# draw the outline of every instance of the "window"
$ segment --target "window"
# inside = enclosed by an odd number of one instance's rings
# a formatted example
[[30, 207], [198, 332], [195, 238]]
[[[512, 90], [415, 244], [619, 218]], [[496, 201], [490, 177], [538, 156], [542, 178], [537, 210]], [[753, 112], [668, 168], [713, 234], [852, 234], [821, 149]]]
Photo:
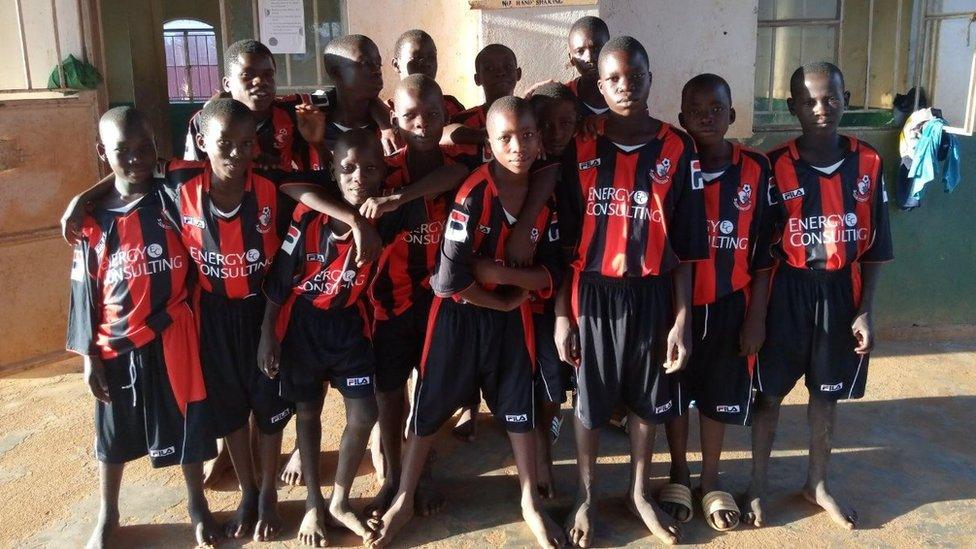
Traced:
[[[7, 0], [0, 3], [0, 49], [5, 55], [4, 63], [0, 67], [0, 92], [2, 100], [62, 98], [75, 92], [65, 85], [64, 67], [60, 64], [70, 55], [84, 62], [88, 61], [88, 53], [91, 49], [90, 36], [85, 27], [87, 13], [81, 2], [65, 0], [30, 1], [26, 0]], [[59, 87], [55, 86], [51, 80], [57, 81]]]
[[[345, 34], [341, 2], [337, 0], [303, 0], [305, 28], [305, 54], [276, 54], [278, 94], [283, 94], [323, 87], [332, 84], [325, 73], [321, 55], [324, 47], [331, 39]], [[261, 39], [259, 9], [264, 4], [263, 0], [221, 0], [222, 35], [226, 41], [223, 48], [235, 41], [246, 38]]]
[[910, 0], [759, 0], [755, 88], [756, 92], [754, 125], [758, 128], [796, 127], [795, 119], [787, 112], [786, 100], [789, 96], [789, 78], [797, 66], [814, 61], [827, 61], [837, 64], [844, 72], [846, 85], [851, 94], [850, 106], [841, 122], [842, 126], [885, 126], [893, 123], [892, 106], [895, 94], [907, 92], [909, 57], [914, 3]]
[[196, 20], [181, 19], [164, 23], [164, 43], [168, 88], [168, 95], [170, 102], [203, 102], [212, 96], [221, 87], [215, 34], [212, 26]]
[[918, 56], [913, 84], [924, 90], [930, 105], [941, 109], [943, 116], [952, 127], [949, 131], [971, 135], [976, 127], [976, 14], [972, 0], [930, 0], [922, 2], [922, 27], [918, 33], [922, 43], [916, 50]]

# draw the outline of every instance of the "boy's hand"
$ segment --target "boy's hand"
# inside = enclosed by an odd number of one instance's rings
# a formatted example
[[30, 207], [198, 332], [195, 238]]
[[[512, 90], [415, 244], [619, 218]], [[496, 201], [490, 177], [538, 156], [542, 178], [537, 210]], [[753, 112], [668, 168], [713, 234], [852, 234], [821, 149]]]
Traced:
[[480, 256], [472, 257], [472, 269], [475, 279], [481, 284], [500, 284], [497, 269], [498, 265], [495, 260], [487, 257]]
[[325, 142], [325, 137], [327, 125], [325, 112], [308, 102], [303, 97], [303, 102], [295, 107], [296, 119], [299, 132], [304, 139], [313, 147], [322, 146]]
[[261, 336], [257, 352], [257, 362], [260, 369], [267, 377], [273, 379], [278, 375], [279, 369], [280, 345], [274, 335], [270, 334], [263, 330]]
[[392, 156], [405, 145], [396, 128], [389, 127], [387, 128], [382, 128], [380, 132], [380, 138], [383, 148], [385, 156]]
[[85, 211], [85, 207], [81, 200], [81, 196], [75, 196], [69, 203], [60, 220], [61, 226], [62, 237], [68, 244], [73, 246], [81, 240], [81, 229]]
[[531, 239], [531, 231], [532, 227], [527, 223], [516, 223], [511, 232], [507, 240], [505, 247], [506, 260], [510, 266], [521, 267], [532, 266], [535, 252], [535, 246]]
[[873, 323], [870, 312], [865, 311], [858, 314], [852, 325], [852, 331], [857, 343], [854, 349], [855, 353], [862, 355], [870, 353], [874, 346], [874, 342]]
[[765, 319], [761, 318], [751, 318], [756, 315], [747, 315], [740, 333], [740, 356], [749, 356], [758, 353], [764, 342], [765, 336]]
[[352, 234], [356, 249], [356, 266], [360, 267], [365, 264], [373, 261], [377, 259], [382, 251], [383, 243], [381, 238], [377, 230], [372, 224], [368, 223], [364, 217], [357, 217], [356, 222], [352, 226]]
[[593, 115], [585, 118], [580, 122], [578, 130], [578, 135], [582, 136], [584, 140], [592, 140], [597, 138], [602, 132], [603, 127], [607, 118], [608, 114], [602, 114], [598, 115]]
[[691, 331], [686, 321], [677, 320], [668, 334], [667, 345], [667, 356], [663, 366], [666, 374], [671, 374], [682, 370], [687, 364], [691, 348]]
[[525, 92], [523, 98], [526, 99], [530, 99], [538, 88], [544, 85], [552, 83], [556, 83], [558, 81], [551, 79], [546, 80], [542, 81], [532, 84]]
[[84, 356], [84, 380], [87, 383], [92, 394], [96, 399], [106, 404], [112, 403], [109, 394], [107, 381], [105, 376], [104, 365], [98, 356]]
[[556, 346], [560, 360], [573, 365], [578, 368], [580, 364], [580, 344], [578, 327], [574, 324], [570, 318], [556, 315], [554, 330], [554, 337]]
[[499, 298], [499, 305], [498, 310], [508, 312], [517, 309], [529, 296], [529, 291], [525, 289], [516, 287], [512, 287], [500, 290], [496, 290], [496, 294]]
[[373, 220], [377, 219], [386, 213], [394, 211], [399, 207], [396, 197], [392, 195], [368, 198], [360, 207], [359, 211], [362, 216], [369, 220]]

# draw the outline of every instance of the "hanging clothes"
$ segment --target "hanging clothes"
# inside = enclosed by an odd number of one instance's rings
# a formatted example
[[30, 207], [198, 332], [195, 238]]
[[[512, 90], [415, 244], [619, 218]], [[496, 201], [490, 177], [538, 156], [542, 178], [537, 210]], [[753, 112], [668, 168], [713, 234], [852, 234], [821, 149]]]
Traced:
[[902, 156], [896, 193], [899, 207], [903, 210], [910, 210], [919, 206], [927, 184], [936, 179], [940, 163], [945, 163], [941, 171], [945, 192], [951, 192], [960, 182], [960, 156], [958, 142], [955, 135], [943, 131], [947, 123], [941, 116], [939, 109], [921, 109], [910, 116], [904, 127], [899, 140], [899, 149]]

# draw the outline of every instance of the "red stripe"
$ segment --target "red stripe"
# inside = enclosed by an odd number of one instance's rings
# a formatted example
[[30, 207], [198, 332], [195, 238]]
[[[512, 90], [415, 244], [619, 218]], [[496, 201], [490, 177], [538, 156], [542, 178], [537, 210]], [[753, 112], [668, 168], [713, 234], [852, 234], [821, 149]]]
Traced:
[[523, 326], [523, 340], [529, 356], [532, 374], [534, 374], [537, 368], [536, 360], [537, 354], [535, 338], [534, 323], [532, 309], [528, 301], [524, 301], [519, 308]]
[[720, 212], [721, 180], [710, 184], [706, 184], [704, 188], [705, 210], [708, 229], [709, 247], [708, 245], [709, 256], [708, 260], [694, 263], [694, 305], [700, 305], [715, 302], [716, 290], [716, 256], [717, 250], [712, 240], [717, 237], [717, 227], [720, 222]]
[[[278, 192], [273, 183], [262, 179], [268, 183], [257, 185], [255, 189], [257, 201], [257, 213], [258, 217], [257, 224], [261, 224], [261, 214], [264, 207], [270, 207], [270, 221], [266, 227], [262, 226], [263, 234], [263, 259], [269, 262], [269, 266], [264, 269], [261, 278], [262, 282], [269, 269], [272, 261], [281, 245], [278, 229], [278, 215], [279, 211]], [[260, 287], [254, 288], [254, 292], [260, 292]]]
[[[200, 176], [203, 180], [192, 179], [180, 187], [180, 208], [182, 216], [203, 220], [204, 216], [202, 210], [203, 194], [208, 186], [210, 172], [209, 168]], [[204, 251], [204, 229], [188, 223], [184, 223], [182, 219], [177, 221], [180, 225], [181, 232], [188, 247], [196, 249], [200, 252]], [[200, 275], [197, 279], [202, 288], [210, 293], [214, 290], [208, 276], [204, 275], [198, 263], [197, 268]]]
[[437, 317], [443, 298], [434, 296], [429, 313], [427, 325], [419, 371], [420, 377], [423, 379], [430, 346]]
[[[582, 215], [582, 225], [580, 229], [580, 241], [577, 247], [576, 256], [572, 264], [578, 271], [586, 268], [586, 261], [588, 252], [593, 240], [596, 224], [595, 217], [586, 213], [586, 209], [590, 202], [590, 191], [596, 187], [598, 179], [598, 168], [594, 167], [578, 172], [579, 185], [584, 211]], [[580, 137], [576, 138], [577, 159], [583, 162], [597, 158], [597, 144], [596, 140], [585, 141]]]
[[[830, 177], [819, 177], [819, 181], [822, 215], [829, 219], [833, 219], [837, 222], [832, 226], [828, 225], [822, 229], [826, 258], [826, 270], [835, 270], [841, 268], [846, 262], [846, 247], [841, 240], [843, 233], [846, 228], [842, 181], [839, 172]], [[833, 238], [827, 238], [827, 234], [833, 232]]]
[[[132, 301], [131, 308], [128, 312], [128, 329], [130, 333], [130, 339], [139, 346], [135, 339], [139, 330], [143, 329], [152, 306], [151, 285], [151, 275], [133, 277], [120, 283], [127, 285], [128, 294]], [[132, 213], [119, 220], [119, 247], [123, 250], [141, 248], [142, 257], [139, 262], [143, 264], [134, 267], [141, 268], [147, 264], [146, 246], [140, 220], [139, 210], [135, 209]], [[153, 336], [144, 342], [152, 341]], [[168, 241], [167, 246], [171, 245], [172, 241]]]
[[[251, 228], [242, 227], [242, 219], [240, 214], [233, 220], [218, 219], [219, 253], [226, 257], [236, 256], [241, 258], [240, 264], [227, 267], [237, 270], [240, 274], [246, 264], [242, 230], [255, 230]], [[236, 299], [245, 297], [250, 293], [246, 276], [223, 277], [224, 292], [228, 298]]]
[[573, 267], [571, 274], [572, 278], [571, 283], [571, 310], [574, 322], [578, 324], [579, 312], [579, 285], [580, 271]]
[[163, 354], [168, 377], [174, 397], [181, 411], [185, 416], [188, 403], [201, 401], [207, 398], [199, 354], [198, 338], [194, 326], [194, 316], [185, 302], [174, 314], [173, 322], [162, 334]]
[[[805, 246], [795, 246], [791, 244], [791, 219], [804, 219], [803, 206], [804, 198], [794, 198], [790, 200], [783, 200], [782, 194], [799, 188], [799, 183], [796, 173], [796, 166], [790, 155], [784, 154], [777, 159], [774, 169], [776, 187], [781, 194], [778, 198], [787, 212], [782, 234], [778, 235], [780, 239], [778, 243], [789, 265], [802, 269], [806, 267], [806, 259], [807, 255]], [[794, 143], [790, 142], [791, 152]], [[802, 235], [802, 229], [797, 234]]]
[[737, 237], [748, 243], [744, 248], [736, 248], [734, 254], [734, 260], [732, 272], [731, 289], [734, 291], [747, 286], [751, 279], [749, 272], [749, 253], [753, 246], [753, 242], [749, 242], [750, 230], [759, 199], [766, 200], [765, 196], [759, 192], [763, 183], [760, 181], [761, 167], [756, 161], [747, 155], [741, 155], [739, 188], [745, 183], [750, 185], [752, 190], [751, 199], [751, 204], [746, 210], [739, 210], [737, 225]]
[[[876, 156], [866, 149], [858, 153], [858, 181], [867, 176], [871, 184], [868, 194], [869, 199], [864, 201], [855, 200], [855, 212], [858, 220], [856, 226], [857, 230], [866, 230], [868, 237], [863, 240], [855, 240], [856, 254], [850, 261], [855, 260], [868, 249], [872, 242], [871, 236], [874, 228], [873, 206], [878, 195], [876, 185], [882, 185]], [[857, 180], [848, 192], [857, 192]]]
[[[606, 227], [603, 257], [601, 263], [601, 273], [607, 276], [619, 277], [625, 275], [627, 268], [627, 243], [630, 237], [630, 228], [629, 217], [617, 215], [606, 216]], [[624, 154], [617, 151], [613, 181], [614, 188], [625, 189], [626, 193], [614, 193], [612, 200], [608, 201], [607, 208], [619, 208], [626, 212], [630, 207], [630, 194], [634, 191], [636, 165], [640, 154]]]

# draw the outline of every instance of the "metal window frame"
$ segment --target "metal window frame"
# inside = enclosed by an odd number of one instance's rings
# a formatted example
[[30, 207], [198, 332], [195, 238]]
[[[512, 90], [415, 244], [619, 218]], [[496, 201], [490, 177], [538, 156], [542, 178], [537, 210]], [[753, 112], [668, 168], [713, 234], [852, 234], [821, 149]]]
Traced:
[[[217, 66], [219, 75], [220, 65], [219, 58], [214, 60], [213, 64], [201, 65], [193, 65], [190, 63], [189, 46], [189, 41], [190, 33], [196, 33], [192, 36], [213, 36], [215, 48], [216, 46], [216, 32], [212, 25], [209, 30], [203, 29], [194, 29], [182, 28], [164, 29], [163, 34], [165, 49], [165, 40], [170, 37], [183, 36], [183, 53], [186, 60], [186, 65], [184, 66], [185, 80], [187, 84], [188, 98], [178, 98], [168, 97], [169, 103], [198, 103], [202, 101], [194, 95], [193, 85], [190, 71], [192, 67], [211, 66]], [[177, 65], [171, 66], [167, 64], [166, 69], [172, 68], [177, 69]], [[210, 61], [209, 51], [206, 59]]]
[[[324, 63], [322, 56], [322, 45], [317, 27], [319, 23], [319, 0], [311, 0], [313, 24], [316, 30], [313, 34], [314, 42], [314, 54], [316, 73], [316, 81], [311, 84], [294, 84], [292, 76], [292, 54], [282, 54], [285, 58], [284, 69], [284, 83], [277, 86], [279, 92], [294, 92], [305, 91], [313, 87], [324, 87], [327, 83], [325, 78]], [[229, 33], [226, 0], [219, 0], [219, 9], [221, 24], [221, 31], [222, 49], [227, 50]], [[251, 8], [253, 35], [254, 40], [260, 40], [260, 24], [258, 0], [251, 0]], [[339, 4], [340, 18], [339, 23], [344, 34], [348, 29], [348, 18], [346, 2], [340, 0]]]
[[[912, 72], [912, 84], [917, 90], [922, 84], [925, 75], [925, 89], [932, 90], [936, 70], [930, 68], [935, 65], [934, 57], [939, 38], [940, 25], [942, 21], [953, 19], [970, 19], [970, 30], [976, 22], [976, 10], [968, 12], [951, 12], [929, 13], [929, 0], [918, 0], [916, 6], [920, 15], [917, 25], [917, 45], [915, 50], [914, 65]], [[945, 131], [956, 134], [971, 136], [976, 130], [976, 51], [974, 51], [971, 64], [966, 107], [964, 111], [964, 121], [961, 127], [946, 126]], [[920, 94], [916, 93], [913, 111], [919, 108]]]
[[[24, 11], [23, 0], [14, 0], [17, 17], [17, 24], [26, 88], [10, 88], [0, 89], [0, 93], [27, 93], [34, 92], [71, 94], [78, 90], [65, 86], [65, 77], [60, 39], [60, 29], [58, 23], [58, 12], [56, 0], [50, 0], [51, 12], [51, 22], [54, 33], [54, 46], [56, 58], [56, 68], [59, 78], [60, 86], [56, 88], [36, 87], [32, 83], [30, 67], [30, 60], [24, 23]], [[76, 6], [78, 11], [79, 25], [79, 31], [82, 38], [82, 50], [81, 54], [84, 61], [88, 62], [87, 50], [84, 46], [85, 34], [85, 13], [82, 7], [82, 0], [77, 0]]]

